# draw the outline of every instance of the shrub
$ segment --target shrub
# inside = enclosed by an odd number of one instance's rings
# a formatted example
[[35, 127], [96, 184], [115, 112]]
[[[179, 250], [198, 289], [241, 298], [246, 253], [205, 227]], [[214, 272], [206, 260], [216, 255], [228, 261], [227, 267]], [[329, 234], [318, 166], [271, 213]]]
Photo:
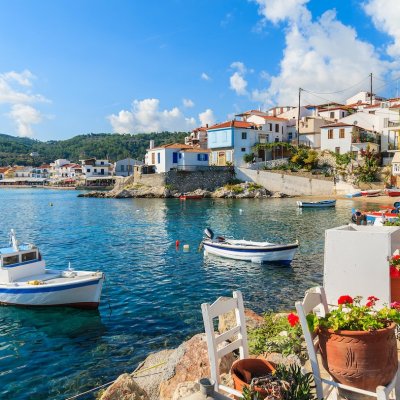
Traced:
[[246, 163], [250, 163], [253, 162], [254, 156], [253, 154], [244, 154], [243, 159]]

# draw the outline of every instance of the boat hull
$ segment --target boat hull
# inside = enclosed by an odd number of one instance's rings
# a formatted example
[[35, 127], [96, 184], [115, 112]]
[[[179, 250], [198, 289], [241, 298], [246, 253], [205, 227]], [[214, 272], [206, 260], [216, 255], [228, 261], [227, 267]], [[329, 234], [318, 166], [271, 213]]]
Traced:
[[387, 195], [391, 197], [400, 197], [400, 189], [398, 190], [390, 190], [390, 189], [386, 191]]
[[316, 208], [335, 207], [336, 203], [336, 200], [326, 200], [328, 201], [312, 202], [297, 201], [297, 205], [298, 207], [307, 208]]
[[298, 244], [289, 245], [263, 249], [255, 248], [248, 249], [236, 247], [236, 248], [217, 243], [212, 243], [205, 241], [203, 242], [205, 253], [211, 254], [226, 258], [246, 261], [250, 261], [254, 263], [259, 263], [274, 262], [287, 265], [291, 263], [298, 248]]
[[66, 306], [71, 307], [89, 309], [94, 309], [98, 308], [101, 293], [104, 280], [104, 276], [102, 274], [101, 277], [94, 277], [90, 279], [81, 280], [76, 282], [69, 282], [65, 284], [27, 285], [0, 285], [0, 304], [7, 305], [12, 305], [34, 307]]
[[187, 200], [191, 199], [195, 200], [197, 199], [201, 199], [204, 197], [201, 195], [182, 195], [178, 198], [181, 200]]
[[368, 190], [364, 191], [361, 191], [361, 195], [364, 197], [376, 197], [380, 195], [381, 194], [381, 190]]

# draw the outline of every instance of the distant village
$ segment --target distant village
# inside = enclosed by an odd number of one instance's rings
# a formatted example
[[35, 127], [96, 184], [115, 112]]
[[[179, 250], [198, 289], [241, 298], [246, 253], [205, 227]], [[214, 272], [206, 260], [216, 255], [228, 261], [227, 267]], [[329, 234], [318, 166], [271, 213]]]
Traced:
[[246, 111], [236, 115], [235, 119], [209, 126], [203, 126], [195, 129], [185, 138], [185, 142], [154, 146], [154, 141], [150, 140], [144, 162], [130, 158], [119, 160], [113, 163], [106, 159], [101, 160], [93, 158], [81, 160], [77, 164], [66, 159], [58, 159], [52, 163], [39, 166], [16, 166], [0, 168], [0, 185], [49, 185], [65, 187], [88, 186], [112, 186], [117, 178], [133, 175], [135, 171], [141, 174], [154, 174], [167, 172], [174, 169], [188, 171], [206, 169], [212, 166], [224, 167], [229, 166], [242, 167], [252, 163], [262, 163], [274, 159], [277, 155], [256, 144], [286, 143], [296, 146], [302, 145], [315, 150], [322, 151], [326, 150], [338, 154], [351, 153], [356, 159], [366, 148], [379, 154], [382, 166], [391, 165], [393, 175], [400, 175], [400, 153], [399, 149], [400, 121], [400, 98], [385, 99], [367, 91], [362, 91], [346, 100], [345, 104], [334, 103], [302, 106], [284, 106], [274, 107], [266, 111], [256, 110]]

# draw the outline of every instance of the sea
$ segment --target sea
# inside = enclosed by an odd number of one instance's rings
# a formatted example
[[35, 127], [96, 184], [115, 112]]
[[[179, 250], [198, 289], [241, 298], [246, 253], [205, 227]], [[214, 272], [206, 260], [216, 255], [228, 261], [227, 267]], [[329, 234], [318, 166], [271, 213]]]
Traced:
[[[0, 305], [0, 399], [59, 400], [68, 398], [114, 379], [120, 374], [132, 371], [149, 353], [177, 346], [192, 335], [203, 331], [201, 303], [213, 301], [220, 296], [231, 296], [234, 290], [242, 290], [246, 306], [257, 312], [293, 310], [295, 301], [302, 298], [306, 289], [322, 283], [324, 236], [325, 229], [349, 223], [353, 200], [338, 200], [336, 208], [320, 209], [298, 209], [294, 198], [272, 199], [209, 199], [181, 201], [177, 199], [113, 199], [77, 198], [79, 192], [33, 188], [29, 189], [0, 189], [0, 243], [7, 244], [9, 229], [14, 228], [20, 241], [36, 243], [49, 268], [66, 269], [69, 262], [74, 269], [106, 272], [106, 278], [99, 309], [88, 311], [69, 308], [32, 309]], [[199, 247], [205, 227], [211, 228], [216, 234], [233, 238], [284, 243], [300, 240], [300, 248], [291, 266], [261, 265], [209, 256], [205, 257]], [[94, 394], [90, 394], [79, 399], [95, 399]], [[184, 252], [184, 244], [190, 247]]]

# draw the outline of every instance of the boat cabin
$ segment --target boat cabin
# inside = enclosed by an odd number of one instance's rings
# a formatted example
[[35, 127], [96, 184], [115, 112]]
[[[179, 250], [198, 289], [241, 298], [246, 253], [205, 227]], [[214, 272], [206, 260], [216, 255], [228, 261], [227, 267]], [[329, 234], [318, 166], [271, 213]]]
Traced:
[[45, 262], [41, 259], [39, 251], [37, 247], [31, 244], [18, 244], [15, 237], [15, 233], [11, 232], [11, 242], [9, 246], [0, 248], [0, 283], [10, 283], [32, 275], [36, 275], [45, 274]]

